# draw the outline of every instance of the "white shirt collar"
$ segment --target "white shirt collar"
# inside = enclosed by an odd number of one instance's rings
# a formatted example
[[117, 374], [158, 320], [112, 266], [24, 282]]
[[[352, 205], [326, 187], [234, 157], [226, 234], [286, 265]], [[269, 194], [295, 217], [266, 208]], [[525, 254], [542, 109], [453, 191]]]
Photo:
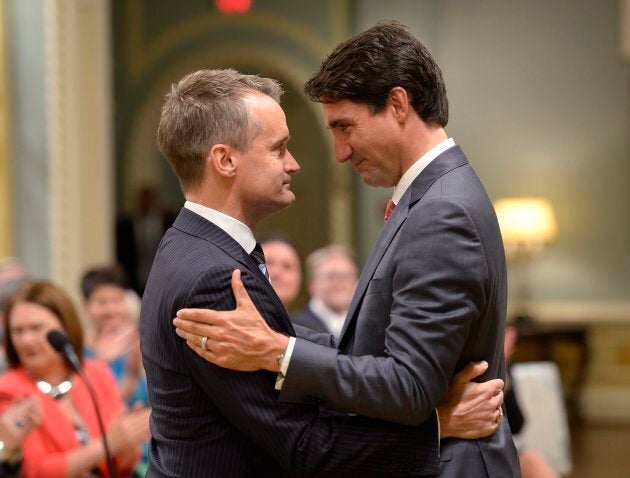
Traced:
[[394, 191], [392, 199], [395, 204], [397, 204], [411, 184], [430, 163], [434, 159], [448, 149], [456, 145], [452, 137], [440, 143], [431, 149], [415, 162], [402, 176]]
[[213, 209], [191, 201], [186, 201], [184, 207], [197, 214], [216, 225], [238, 242], [249, 255], [256, 246], [256, 240], [250, 228], [236, 219], [230, 216]]

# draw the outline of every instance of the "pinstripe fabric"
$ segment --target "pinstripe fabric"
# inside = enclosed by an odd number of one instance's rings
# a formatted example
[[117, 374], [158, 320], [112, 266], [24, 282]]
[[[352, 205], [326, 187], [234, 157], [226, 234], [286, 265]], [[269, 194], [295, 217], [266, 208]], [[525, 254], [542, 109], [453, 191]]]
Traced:
[[293, 336], [294, 330], [280, 301], [254, 260], [230, 237], [216, 226], [190, 211], [183, 209], [172, 227], [164, 236], [155, 259], [143, 299], [140, 326], [142, 354], [147, 377], [152, 408], [151, 425], [152, 434], [148, 477], [220, 477], [347, 476], [350, 472], [362, 477], [403, 476], [418, 476], [437, 472], [437, 449], [428, 437], [436, 425], [432, 423], [428, 430], [320, 411], [316, 404], [278, 404], [274, 383], [276, 374], [267, 372], [241, 373], [216, 367], [200, 358], [175, 334], [172, 319], [178, 309], [185, 307], [209, 307], [222, 310], [232, 309], [235, 305], [230, 286], [231, 273], [236, 267], [242, 271], [242, 279], [253, 301], [273, 329]]

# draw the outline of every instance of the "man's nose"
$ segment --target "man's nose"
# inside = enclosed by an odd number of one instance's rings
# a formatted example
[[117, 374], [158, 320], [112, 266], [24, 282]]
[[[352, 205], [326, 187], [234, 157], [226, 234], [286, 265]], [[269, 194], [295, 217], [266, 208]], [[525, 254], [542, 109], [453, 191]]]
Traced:
[[340, 163], [343, 163], [349, 160], [353, 152], [353, 150], [349, 143], [345, 139], [335, 138], [334, 143], [334, 148], [335, 160]]
[[299, 164], [295, 159], [291, 153], [287, 150], [286, 158], [285, 171], [289, 174], [293, 174], [297, 172], [301, 169]]

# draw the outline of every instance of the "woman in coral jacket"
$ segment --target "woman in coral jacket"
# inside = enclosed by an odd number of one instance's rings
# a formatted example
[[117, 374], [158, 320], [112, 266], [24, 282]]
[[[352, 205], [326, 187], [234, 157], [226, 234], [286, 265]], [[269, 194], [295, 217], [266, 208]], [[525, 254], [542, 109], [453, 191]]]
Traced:
[[[76, 354], [80, 357], [83, 349], [83, 332], [74, 306], [63, 290], [49, 282], [42, 281], [28, 284], [19, 290], [9, 299], [5, 311], [5, 336], [7, 359], [10, 369], [0, 379], [0, 411], [16, 397], [27, 396], [39, 397], [42, 408], [42, 424], [27, 437], [22, 446], [22, 474], [25, 478], [86, 477], [109, 476], [95, 410], [85, 383], [74, 372], [65, 359], [50, 346], [45, 335], [52, 329], [60, 330], [69, 336]], [[138, 445], [149, 437], [148, 409], [125, 411], [116, 383], [105, 363], [84, 359], [83, 368], [93, 386], [107, 434], [107, 442], [120, 478], [129, 476], [138, 457]]]

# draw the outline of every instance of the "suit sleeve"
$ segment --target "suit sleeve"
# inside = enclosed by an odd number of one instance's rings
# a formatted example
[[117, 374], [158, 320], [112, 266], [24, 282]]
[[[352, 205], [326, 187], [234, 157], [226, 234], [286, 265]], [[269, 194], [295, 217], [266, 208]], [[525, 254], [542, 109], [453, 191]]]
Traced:
[[[303, 402], [309, 397], [318, 397], [328, 408], [411, 425], [421, 423], [433, 415], [434, 408], [445, 393], [454, 373], [471, 325], [478, 317], [485, 304], [484, 286], [488, 276], [484, 250], [473, 223], [464, 207], [439, 198], [415, 205], [400, 232], [392, 258], [391, 307], [381, 306], [380, 313], [388, 315], [385, 345], [384, 356], [349, 356], [303, 340], [297, 339], [280, 397], [285, 402]], [[375, 306], [373, 314], [380, 310]]]
[[[412, 427], [363, 418], [320, 412], [319, 406], [279, 403], [274, 386], [276, 374], [264, 371], [244, 373], [223, 369], [205, 361], [188, 348], [184, 347], [194, 379], [228, 422], [269, 454], [293, 476], [343, 476], [347, 473], [357, 473], [361, 476], [416, 476], [422, 473], [432, 474], [437, 472], [437, 441], [433, 423], [422, 427]], [[210, 307], [214, 309], [227, 310], [235, 307], [230, 286], [231, 269], [220, 270], [214, 269], [201, 278], [187, 301], [187, 307]], [[256, 306], [262, 311], [269, 310], [264, 286], [246, 270], [242, 274], [243, 281]], [[274, 326], [272, 318], [269, 325]]]
[[296, 333], [296, 338], [301, 338], [310, 342], [315, 343], [322, 345], [326, 347], [336, 347], [336, 342], [334, 336], [329, 333], [322, 333], [301, 325], [294, 323], [293, 322], [293, 326]]

